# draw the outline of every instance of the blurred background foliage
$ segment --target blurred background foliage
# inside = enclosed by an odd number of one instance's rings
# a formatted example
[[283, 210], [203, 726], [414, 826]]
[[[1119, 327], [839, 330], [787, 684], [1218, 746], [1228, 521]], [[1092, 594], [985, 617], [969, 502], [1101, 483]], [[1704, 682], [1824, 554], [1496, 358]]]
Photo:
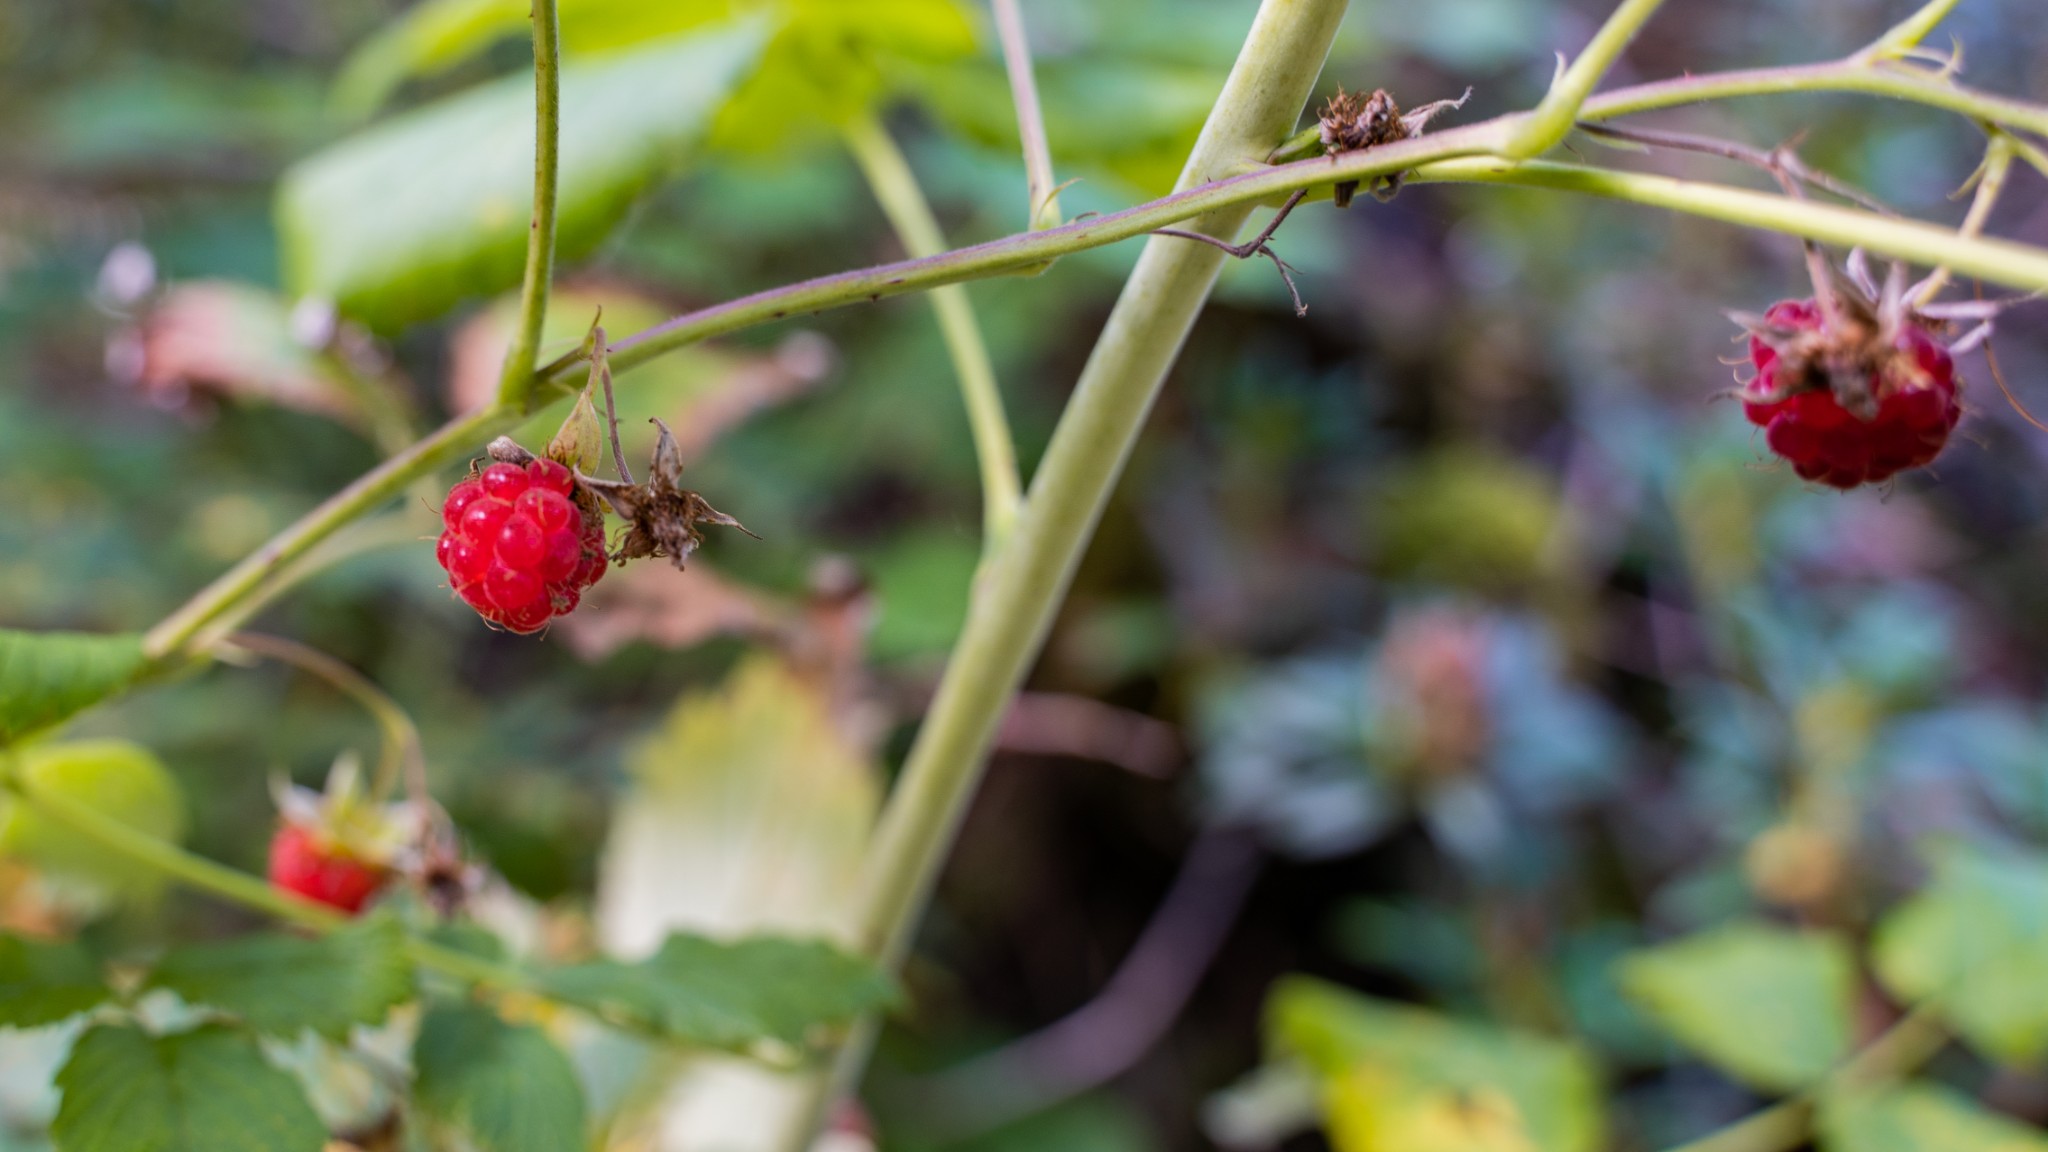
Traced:
[[[1847, 496], [1799, 484], [1717, 396], [1730, 386], [1728, 309], [1804, 294], [1796, 248], [1781, 238], [1535, 191], [1411, 188], [1391, 203], [1300, 212], [1278, 236], [1311, 309], [1299, 320], [1264, 262], [1231, 267], [1165, 392], [972, 812], [907, 976], [915, 1007], [893, 1022], [846, 1137], [890, 1148], [1150, 1152], [1218, 1146], [1380, 1152], [1578, 1152], [1665, 1147], [1810, 1083], [1913, 1003], [1932, 996], [1961, 1038], [1913, 1088], [1828, 1095], [1820, 1133], [1831, 1151], [2048, 1147], [2048, 983], [2048, 600], [2048, 440], [2010, 412], [1972, 356], [1965, 431], [1931, 471]], [[475, 405], [493, 384], [523, 243], [531, 133], [524, 0], [14, 1], [0, 26], [0, 626], [137, 630], [441, 414]], [[965, 611], [979, 547], [972, 447], [936, 325], [918, 301], [797, 320], [663, 360], [622, 383], [630, 458], [645, 459], [644, 416], [668, 418], [687, 442], [691, 482], [763, 538], [719, 537], [689, 573], [623, 571], [542, 640], [493, 634], [446, 592], [427, 545], [432, 494], [259, 620], [365, 670], [419, 721], [437, 794], [502, 882], [478, 914], [524, 951], [648, 950], [669, 925], [726, 931], [835, 923], [877, 803]], [[571, 347], [600, 303], [614, 338], [694, 305], [901, 255], [836, 129], [875, 111], [904, 144], [955, 245], [1016, 231], [1027, 213], [1009, 96], [985, 12], [954, 0], [564, 0], [564, 268], [547, 353]], [[1251, 0], [1041, 0], [1026, 5], [1067, 214], [1123, 207], [1169, 188], [1255, 7]], [[197, 851], [257, 866], [275, 772], [310, 783], [375, 732], [345, 698], [283, 669], [220, 667], [88, 715], [73, 730], [147, 744], [172, 771]], [[1605, 12], [1580, 0], [1359, 1], [1321, 86], [1388, 87], [1410, 105], [1476, 88], [1465, 118], [1524, 107]], [[1952, 222], [1979, 139], [1931, 110], [1830, 95], [1673, 112], [1663, 121], [1764, 145], [1799, 136], [1805, 158], [1910, 213]], [[676, 1060], [561, 1020], [611, 1147], [752, 1149], [787, 1085], [732, 1064]], [[1139, 246], [1074, 255], [1044, 275], [971, 286], [1029, 467]], [[1902, 16], [1900, 3], [1746, 0], [1660, 12], [1613, 82], [1840, 55]], [[0, 915], [10, 927], [125, 940], [217, 936], [247, 919], [177, 892], [119, 906], [14, 863], [0, 864]], [[2034, 0], [1967, 0], [1948, 23], [1980, 88], [2048, 96], [2048, 47]], [[66, 1032], [0, 1033], [0, 1147], [41, 1148]], [[342, 1131], [391, 1105], [315, 1051], [296, 1066]], [[2048, 327], [2017, 310], [1996, 349], [2022, 396], [2048, 400]], [[2048, 199], [2022, 174], [1992, 228], [2048, 244]], [[1620, 159], [1754, 183], [1710, 160]]]

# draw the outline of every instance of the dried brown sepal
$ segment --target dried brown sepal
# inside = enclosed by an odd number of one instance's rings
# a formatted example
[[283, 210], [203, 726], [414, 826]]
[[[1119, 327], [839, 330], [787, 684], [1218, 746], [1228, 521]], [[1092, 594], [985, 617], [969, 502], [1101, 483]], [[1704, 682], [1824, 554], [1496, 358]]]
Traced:
[[[1393, 96], [1384, 89], [1375, 89], [1369, 96], [1340, 90], [1329, 100], [1319, 118], [1319, 134], [1325, 153], [1332, 156], [1421, 136], [1430, 120], [1445, 110], [1461, 108], [1471, 95], [1470, 87], [1457, 99], [1436, 101], [1404, 113]], [[1373, 178], [1368, 190], [1378, 199], [1388, 201], [1397, 193], [1405, 174], [1393, 173]], [[1348, 207], [1360, 183], [1349, 180], [1333, 187], [1337, 207]]]
[[697, 526], [706, 524], [748, 530], [736, 519], [715, 509], [701, 495], [679, 486], [683, 455], [667, 425], [657, 418], [652, 420], [660, 430], [647, 481], [639, 484], [603, 480], [577, 473], [579, 488], [600, 498], [628, 523], [628, 531], [610, 557], [616, 562], [641, 558], [666, 557], [679, 569], [703, 540]]
[[498, 436], [486, 446], [486, 454], [495, 462], [512, 464], [523, 467], [536, 459], [534, 454], [507, 436]]

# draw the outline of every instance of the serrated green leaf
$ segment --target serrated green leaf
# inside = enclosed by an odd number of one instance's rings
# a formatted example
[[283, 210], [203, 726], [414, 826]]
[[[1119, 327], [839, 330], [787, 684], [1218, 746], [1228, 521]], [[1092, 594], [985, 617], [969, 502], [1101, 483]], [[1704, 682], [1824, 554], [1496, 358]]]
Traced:
[[[533, 82], [529, 75], [494, 82], [392, 119], [311, 157], [285, 173], [276, 205], [290, 291], [333, 299], [344, 313], [384, 330], [438, 314], [466, 297], [504, 290], [521, 279], [532, 200]], [[751, 21], [565, 66], [562, 72], [558, 255], [569, 260], [595, 247], [640, 193], [687, 161], [736, 83], [754, 67], [767, 31]]]
[[657, 1031], [676, 1040], [708, 1047], [742, 1051], [764, 1040], [796, 1046], [811, 1042], [820, 1028], [846, 1024], [860, 1014], [888, 1006], [894, 999], [893, 983], [871, 964], [821, 942], [759, 936], [726, 943], [678, 933], [669, 937], [654, 956], [635, 964], [601, 961], [549, 972], [542, 981], [551, 994], [608, 1018]]
[[139, 636], [52, 632], [28, 632], [0, 629], [0, 746], [52, 726], [125, 688], [147, 665]]
[[345, 1040], [352, 1026], [381, 1024], [390, 1010], [414, 997], [414, 969], [403, 953], [403, 932], [395, 917], [378, 913], [317, 939], [267, 933], [223, 943], [185, 947], [169, 952], [149, 975], [148, 987], [168, 989], [190, 1003], [230, 1012], [264, 1034], [291, 1040], [307, 1028], [336, 1040]]
[[2010, 1063], [2032, 1063], [2048, 1051], [2048, 902], [2048, 862], [2037, 856], [1994, 856], [1959, 847], [1936, 858], [1933, 883], [1879, 923], [1872, 955], [1879, 978], [1894, 995], [1907, 1002], [1936, 1001], [1946, 1020], [1985, 1055]]
[[1889, 1090], [1831, 1092], [1822, 1098], [1817, 1124], [1822, 1152], [2048, 1152], [2048, 1136], [2010, 1118], [1986, 1110], [1969, 1099], [1947, 1089], [1925, 1085], [1908, 1085]]
[[98, 1005], [110, 995], [98, 963], [84, 949], [73, 943], [49, 943], [0, 934], [0, 1027], [30, 1028], [57, 1022]]
[[100, 1025], [80, 1037], [56, 1080], [63, 1100], [51, 1130], [59, 1152], [321, 1152], [328, 1135], [294, 1079], [266, 1062], [253, 1036], [216, 1024], [173, 1035], [153, 1036], [127, 1025]]
[[1846, 941], [1831, 933], [1797, 931], [1760, 924], [1736, 924], [1691, 936], [1676, 943], [1631, 954], [1622, 961], [1619, 973], [1623, 991], [1684, 1045], [1737, 1078], [1764, 1091], [1790, 1091], [1809, 1085], [1825, 1075], [1850, 1049], [1855, 976], [1853, 953]]
[[414, 1103], [432, 1128], [481, 1152], [560, 1152], [585, 1146], [585, 1100], [574, 1068], [560, 1049], [535, 1027], [509, 1025], [483, 1006], [439, 1004], [425, 1015], [414, 1049]]
[[[1419, 1009], [1376, 1000], [1318, 980], [1296, 976], [1279, 981], [1267, 1001], [1265, 1029], [1270, 1056], [1301, 1060], [1325, 1082], [1325, 1112], [1340, 1152], [1591, 1152], [1602, 1145], [1604, 1125], [1597, 1072], [1588, 1054], [1570, 1042], [1453, 1020]], [[1447, 1107], [1456, 1100], [1476, 1103], [1468, 1115]]]

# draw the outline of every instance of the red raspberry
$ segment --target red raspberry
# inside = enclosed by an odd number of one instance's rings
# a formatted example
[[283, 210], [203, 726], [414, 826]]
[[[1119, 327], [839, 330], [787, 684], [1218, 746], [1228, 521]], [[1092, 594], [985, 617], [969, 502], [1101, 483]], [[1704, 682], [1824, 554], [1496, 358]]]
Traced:
[[568, 468], [552, 460], [538, 457], [523, 466], [498, 461], [452, 489], [443, 507], [444, 531], [437, 544], [437, 559], [449, 576], [455, 593], [487, 620], [519, 633], [530, 633], [577, 606], [582, 591], [602, 577], [606, 564], [601, 512], [577, 504], [574, 478]]
[[[1866, 414], [1845, 407], [1820, 353], [1831, 347], [1820, 308], [1810, 299], [1781, 301], [1770, 308], [1763, 321], [1776, 329], [1816, 333], [1816, 354], [1786, 352], [1752, 332], [1749, 353], [1757, 375], [1740, 392], [1748, 420], [1765, 431], [1769, 449], [1790, 462], [1799, 477], [1843, 489], [1883, 481], [1899, 471], [1929, 464], [1942, 449], [1961, 416], [1952, 356], [1923, 325], [1910, 320], [1898, 324], [1891, 340], [1872, 348], [1865, 344], [1848, 362], [1850, 379], [1867, 378]], [[1844, 347], [1857, 348], [1856, 336], [1838, 341]]]
[[272, 886], [355, 915], [394, 875], [391, 870], [347, 853], [342, 846], [306, 825], [289, 821], [281, 824], [270, 845], [268, 875]]

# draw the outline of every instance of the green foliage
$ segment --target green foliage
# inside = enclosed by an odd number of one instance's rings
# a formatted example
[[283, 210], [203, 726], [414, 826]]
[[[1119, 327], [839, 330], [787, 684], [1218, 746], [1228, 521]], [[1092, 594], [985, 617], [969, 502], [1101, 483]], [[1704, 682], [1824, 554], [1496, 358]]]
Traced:
[[27, 1028], [54, 1023], [94, 1007], [110, 995], [97, 962], [81, 947], [69, 942], [51, 943], [0, 934], [0, 1027]]
[[334, 1040], [346, 1040], [352, 1026], [380, 1024], [391, 1009], [413, 998], [415, 972], [403, 952], [403, 930], [395, 918], [379, 913], [318, 938], [269, 934], [249, 936], [227, 942], [178, 948], [165, 956], [149, 974], [147, 986], [172, 990], [187, 1002], [233, 1013], [261, 1033], [289, 1040], [308, 1028]]
[[[149, 750], [118, 739], [33, 745], [18, 752], [15, 762], [20, 781], [31, 794], [46, 794], [76, 803], [153, 839], [177, 842], [186, 828], [186, 800], [178, 782]], [[155, 869], [116, 852], [37, 811], [32, 804], [18, 799], [0, 805], [0, 853], [18, 856], [47, 871], [114, 894], [145, 895], [158, 890], [164, 878]]]
[[[514, 76], [397, 117], [306, 159], [285, 174], [276, 197], [287, 284], [292, 292], [331, 298], [350, 316], [386, 329], [439, 314], [466, 297], [497, 292], [520, 281], [532, 206], [533, 81]], [[564, 260], [586, 253], [605, 236], [639, 194], [688, 160], [739, 78], [748, 72], [762, 49], [764, 30], [753, 22], [563, 67], [558, 250]]]
[[129, 1025], [99, 1025], [81, 1036], [56, 1080], [64, 1098], [52, 1129], [59, 1152], [318, 1152], [326, 1144], [327, 1132], [291, 1076], [266, 1062], [254, 1037], [235, 1029], [213, 1024], [173, 1035], [155, 1036]]
[[48, 632], [25, 632], [0, 628], [0, 747], [49, 727], [120, 691], [146, 666], [139, 636]]
[[1570, 1042], [1452, 1020], [1427, 1011], [1380, 1001], [1298, 975], [1279, 982], [1267, 1002], [1266, 1029], [1270, 1054], [1303, 1060], [1325, 1082], [1325, 1108], [1335, 1144], [1344, 1152], [1589, 1152], [1603, 1144], [1599, 1076], [1589, 1056]]
[[584, 1097], [574, 1069], [562, 1051], [535, 1026], [508, 1024], [487, 1008], [464, 1004], [433, 1006], [423, 1019], [414, 1049], [415, 1103], [430, 1129], [479, 1152], [555, 1152], [583, 1147], [586, 1127]]
[[1831, 1092], [1822, 1098], [1818, 1121], [1821, 1152], [2048, 1152], [2048, 1137], [2011, 1119], [1992, 1113], [1960, 1094], [1935, 1086], [1911, 1084], [1888, 1089]]
[[858, 1015], [889, 1006], [896, 999], [893, 983], [873, 965], [821, 942], [755, 937], [727, 943], [677, 933], [669, 937], [654, 956], [632, 965], [606, 959], [551, 972], [543, 980], [548, 993], [608, 1018], [658, 1032], [679, 1041], [713, 1048], [748, 1050], [766, 1039], [797, 1047], [816, 1041], [820, 1029], [849, 1023]]
[[1557, 495], [1549, 478], [1504, 455], [1467, 448], [1443, 449], [1390, 478], [1370, 506], [1372, 519], [1367, 525], [1376, 537], [1380, 563], [1391, 575], [1485, 592], [1519, 591], [1546, 578], [1546, 549], [1558, 519]]
[[1847, 943], [1833, 934], [1789, 930], [1761, 924], [1736, 924], [1701, 933], [1672, 944], [1631, 954], [1621, 964], [1623, 990], [1674, 1036], [1716, 1066], [1764, 1091], [1791, 1091], [1813, 1083], [1828, 1072], [1850, 1049], [1855, 979], [1854, 957]]
[[1935, 1001], [1946, 1020], [1983, 1053], [2006, 1063], [2027, 1064], [2048, 1052], [2048, 952], [2048, 862], [2034, 856], [1998, 856], [1957, 846], [1936, 858], [1934, 879], [1927, 889], [1889, 915], [1881, 924], [1874, 945], [1874, 965], [1891, 993], [1908, 1002]]

